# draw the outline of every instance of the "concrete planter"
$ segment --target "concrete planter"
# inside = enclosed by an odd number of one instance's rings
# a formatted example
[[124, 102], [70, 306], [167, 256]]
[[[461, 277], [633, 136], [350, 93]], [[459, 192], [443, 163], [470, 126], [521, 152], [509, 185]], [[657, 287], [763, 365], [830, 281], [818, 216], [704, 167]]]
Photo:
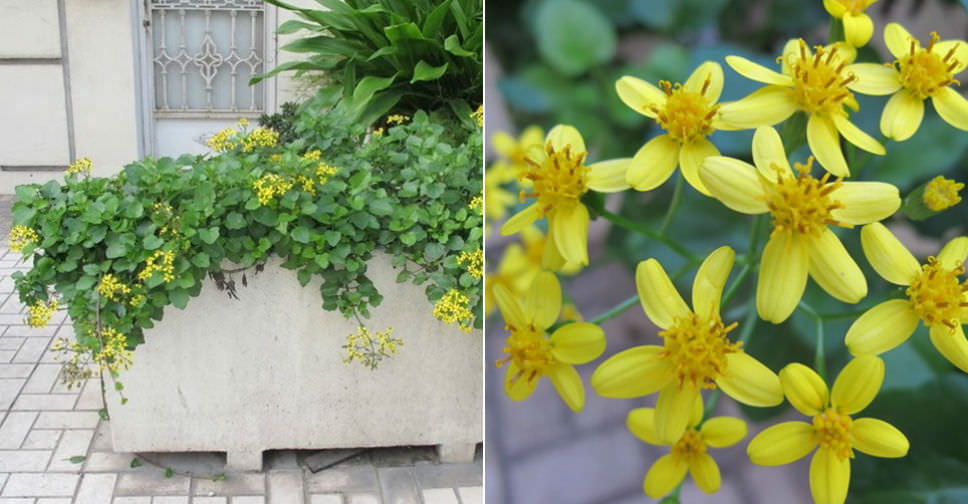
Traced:
[[395, 283], [396, 274], [388, 256], [376, 255], [368, 264], [368, 274], [385, 299], [365, 323], [373, 331], [392, 326], [404, 343], [398, 354], [383, 362], [376, 371], [342, 361], [344, 336], [356, 330], [356, 322], [345, 319], [340, 313], [321, 310], [318, 279], [301, 288], [293, 271], [282, 269], [275, 257], [260, 274], [247, 273], [248, 287], [241, 287], [241, 274], [235, 274], [239, 300], [232, 300], [207, 279], [199, 296], [191, 300], [185, 310], [167, 308], [163, 322], [146, 332], [146, 342], [135, 351], [133, 368], [121, 375], [129, 402], [121, 406], [118, 394], [108, 393], [114, 449], [119, 452], [196, 451], [226, 451], [228, 470], [261, 470], [263, 451], [273, 449], [320, 449], [411, 445], [439, 445], [441, 458], [448, 461], [470, 460], [476, 443], [482, 441], [482, 336], [479, 330], [468, 334], [434, 319], [422, 287]]

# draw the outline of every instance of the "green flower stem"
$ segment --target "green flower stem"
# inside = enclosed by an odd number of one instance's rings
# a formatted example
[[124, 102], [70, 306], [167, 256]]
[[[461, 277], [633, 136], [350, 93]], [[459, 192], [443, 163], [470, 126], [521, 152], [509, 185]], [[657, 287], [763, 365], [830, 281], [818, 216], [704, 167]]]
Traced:
[[588, 321], [597, 325], [609, 320], [617, 316], [637, 303], [639, 299], [637, 294], [630, 297], [604, 313]]
[[[747, 313], [745, 318], [741, 325], [740, 337], [737, 341], [745, 345], [749, 340], [757, 323], [758, 317], [755, 302], [750, 302], [747, 308]], [[717, 388], [710, 393], [706, 402], [703, 415], [703, 421], [709, 418], [715, 408], [718, 401], [722, 393], [721, 389]]]
[[677, 180], [669, 207], [660, 227], [659, 232], [662, 235], [666, 235], [668, 229], [672, 222], [675, 215], [680, 207], [682, 198], [682, 192], [684, 184], [684, 177], [679, 173]]
[[745, 259], [743, 267], [734, 281], [725, 291], [721, 301], [721, 306], [725, 307], [731, 299], [745, 282], [751, 272], [758, 264], [760, 260], [758, 253], [758, 249], [759, 241], [758, 237], [765, 215], [757, 215], [753, 220], [750, 238], [750, 242], [745, 255]]
[[826, 381], [826, 366], [824, 346], [824, 317], [806, 303], [807, 302], [801, 301], [798, 306], [809, 316], [814, 319], [817, 325], [814, 364], [815, 369], [822, 378]]
[[670, 249], [689, 261], [697, 264], [701, 259], [682, 245], [675, 241], [652, 229], [635, 222], [623, 216], [611, 212], [604, 208], [596, 208], [595, 210], [601, 215], [613, 223], [653, 239], [665, 245]]

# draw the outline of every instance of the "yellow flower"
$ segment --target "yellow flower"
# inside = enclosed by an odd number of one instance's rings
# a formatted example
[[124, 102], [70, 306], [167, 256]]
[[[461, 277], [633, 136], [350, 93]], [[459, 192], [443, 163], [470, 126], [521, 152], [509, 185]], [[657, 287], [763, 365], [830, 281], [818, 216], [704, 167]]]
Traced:
[[865, 46], [872, 36], [874, 27], [871, 18], [863, 11], [878, 0], [823, 0], [824, 7], [831, 16], [842, 20], [844, 29], [845, 41], [855, 47]]
[[218, 132], [209, 139], [207, 143], [210, 148], [218, 152], [223, 152], [231, 150], [238, 146], [237, 139], [238, 132], [233, 127], [228, 127]]
[[575, 412], [581, 411], [585, 401], [584, 387], [580, 377], [573, 365], [586, 363], [598, 357], [605, 349], [606, 343], [603, 330], [592, 323], [576, 322], [563, 325], [548, 336], [546, 331], [558, 318], [562, 303], [560, 284], [553, 273], [543, 272], [537, 276], [530, 286], [523, 303], [501, 285], [494, 286], [494, 295], [509, 332], [504, 351], [508, 356], [497, 362], [498, 366], [508, 363], [505, 381], [505, 392], [512, 400], [520, 401], [530, 396], [541, 377], [547, 376], [567, 406]]
[[719, 388], [729, 396], [745, 404], [759, 407], [774, 406], [782, 402], [783, 397], [779, 379], [775, 373], [740, 348], [742, 344], [731, 342], [727, 335], [737, 324], [724, 325], [720, 312], [720, 301], [724, 285], [734, 262], [735, 251], [725, 246], [714, 251], [704, 260], [695, 277], [692, 295], [693, 311], [682, 299], [663, 268], [655, 259], [649, 259], [639, 264], [636, 270], [636, 285], [642, 306], [649, 319], [661, 329], [659, 336], [664, 339], [664, 346], [648, 345], [635, 347], [615, 354], [599, 366], [591, 377], [591, 384], [599, 395], [615, 398], [628, 398], [648, 395], [658, 391], [655, 416], [655, 432], [661, 441], [670, 443], [680, 438], [688, 425], [693, 406], [703, 388]]
[[924, 101], [930, 97], [937, 113], [953, 127], [968, 131], [968, 100], [949, 86], [958, 82], [953, 76], [968, 68], [968, 43], [958, 40], [940, 41], [937, 34], [933, 32], [926, 48], [922, 48], [919, 41], [898, 23], [889, 23], [884, 30], [884, 37], [887, 47], [896, 59], [889, 65], [862, 63], [851, 65], [846, 69], [858, 77], [858, 81], [848, 84], [851, 89], [864, 94], [877, 95], [893, 94], [885, 106], [880, 121], [880, 129], [885, 136], [900, 141], [908, 139], [916, 132], [922, 121], [924, 113]]
[[968, 237], [957, 237], [947, 243], [936, 257], [929, 257], [926, 264], [920, 265], [914, 257], [885, 226], [876, 223], [865, 226], [861, 231], [862, 246], [866, 256], [877, 273], [889, 282], [906, 287], [907, 299], [892, 299], [876, 305], [858, 318], [847, 331], [845, 343], [852, 354], [881, 354], [901, 344], [911, 336], [921, 320], [929, 329], [931, 342], [951, 363], [968, 373], [968, 346], [962, 324], [968, 323], [968, 281], [958, 281], [965, 272], [964, 262], [968, 254]]
[[542, 128], [538, 126], [533, 125], [525, 128], [517, 139], [505, 132], [501, 131], [496, 132], [491, 138], [494, 150], [503, 158], [509, 162], [511, 167], [517, 170], [521, 170], [525, 169], [527, 164], [525, 160], [529, 151], [533, 148], [541, 148], [544, 143], [545, 134]]
[[398, 114], [392, 114], [387, 117], [385, 121], [387, 125], [399, 125], [405, 122], [410, 120], [409, 116]]
[[66, 171], [67, 174], [90, 174], [92, 170], [92, 162], [89, 158], [85, 157], [81, 158], [70, 164]]
[[130, 287], [121, 282], [117, 277], [110, 273], [103, 276], [97, 287], [97, 292], [102, 296], [110, 300], [118, 301], [118, 295], [128, 295], [131, 291]]
[[152, 255], [147, 258], [143, 269], [138, 273], [137, 278], [143, 282], [152, 276], [156, 272], [161, 273], [165, 284], [174, 280], [174, 268], [173, 264], [175, 257], [174, 251], [168, 251], [156, 250]]
[[481, 104], [475, 111], [470, 114], [471, 118], [473, 118], [479, 127], [483, 127], [484, 117], [484, 113], [483, 104]]
[[761, 127], [754, 133], [753, 154], [755, 166], [728, 157], [711, 157], [704, 162], [700, 170], [700, 176], [713, 195], [731, 209], [746, 214], [772, 213], [773, 231], [763, 251], [756, 295], [757, 309], [760, 317], [774, 323], [780, 323], [787, 319], [799, 303], [805, 288], [808, 275], [835, 299], [854, 304], [867, 295], [867, 284], [862, 272], [828, 225], [851, 227], [878, 221], [891, 215], [899, 208], [901, 201], [897, 188], [890, 184], [877, 182], [844, 182], [839, 178], [831, 181], [829, 172], [817, 180], [810, 175], [811, 159], [806, 166], [796, 164], [797, 174], [791, 170], [779, 136], [773, 128]]
[[436, 302], [433, 312], [433, 316], [443, 322], [450, 324], [458, 324], [458, 328], [465, 332], [469, 332], [475, 315], [470, 311], [469, 307], [470, 299], [455, 288], [446, 293]]
[[788, 364], [780, 373], [784, 393], [793, 407], [812, 419], [811, 423], [795, 421], [781, 423], [761, 431], [748, 445], [747, 452], [752, 462], [759, 465], [775, 466], [790, 463], [803, 457], [818, 448], [811, 461], [809, 475], [812, 497], [817, 504], [842, 504], [846, 498], [850, 477], [850, 459], [854, 457], [854, 449], [878, 457], [896, 458], [905, 456], [909, 447], [908, 439], [897, 429], [885, 421], [872, 418], [851, 419], [851, 416], [862, 410], [874, 399], [883, 382], [885, 368], [882, 360], [875, 355], [858, 356], [846, 365], [835, 381], [831, 392], [821, 377], [811, 369], [799, 363]]
[[534, 181], [532, 192], [524, 196], [535, 198], [535, 202], [510, 218], [501, 228], [502, 236], [515, 233], [542, 217], [547, 217], [549, 224], [549, 236], [562, 257], [568, 262], [576, 262], [583, 265], [588, 265], [587, 236], [589, 213], [579, 199], [590, 189], [602, 192], [617, 192], [628, 188], [625, 178], [628, 159], [620, 159], [585, 165], [587, 153], [583, 138], [573, 126], [559, 125], [549, 131], [544, 149], [532, 149], [525, 158], [528, 165], [524, 178]]
[[849, 170], [840, 145], [840, 136], [862, 149], [875, 154], [884, 155], [885, 151], [882, 145], [851, 122], [844, 107], [858, 110], [859, 106], [848, 86], [858, 80], [858, 76], [847, 70], [847, 66], [855, 60], [856, 52], [853, 48], [839, 44], [816, 48], [816, 53], [811, 52], [803, 39], [789, 41], [783, 50], [781, 74], [741, 57], [729, 55], [725, 60], [736, 71], [747, 78], [769, 84], [738, 102], [724, 104], [720, 110], [723, 122], [737, 128], [748, 128], [775, 124], [786, 119], [799, 110], [808, 114], [807, 139], [810, 149], [824, 169], [836, 176], [848, 177]]
[[457, 260], [458, 264], [462, 266], [474, 277], [479, 279], [483, 274], [483, 250], [478, 249], [472, 252], [463, 251], [459, 254]]
[[337, 168], [325, 162], [320, 162], [317, 166], [315, 172], [320, 184], [325, 184], [331, 176], [335, 175], [338, 171]]
[[628, 168], [627, 181], [634, 189], [641, 191], [650, 190], [664, 183], [678, 165], [689, 184], [702, 193], [710, 195], [698, 176], [699, 165], [705, 157], [720, 155], [719, 151], [706, 137], [725, 126], [720, 120], [718, 100], [722, 91], [724, 79], [721, 64], [707, 61], [696, 68], [684, 84], [659, 81], [661, 89], [645, 81], [629, 76], [624, 76], [616, 82], [616, 91], [624, 103], [637, 112], [655, 120], [667, 132], [652, 139], [639, 149]]
[[253, 182], [253, 187], [256, 191], [257, 199], [261, 205], [268, 205], [276, 195], [282, 196], [293, 186], [293, 182], [276, 174], [270, 173], [264, 175]]
[[39, 241], [39, 236], [36, 231], [28, 227], [21, 225], [15, 225], [12, 228], [8, 236], [8, 244], [11, 251], [16, 252], [23, 252], [24, 248], [31, 244]]
[[488, 219], [497, 220], [504, 218], [509, 207], [513, 206], [518, 200], [517, 195], [502, 186], [516, 179], [517, 171], [506, 163], [498, 162], [489, 166], [484, 175], [485, 214]]
[[628, 413], [626, 422], [627, 428], [642, 441], [654, 445], [666, 446], [671, 445], [671, 452], [661, 457], [654, 463], [646, 474], [643, 486], [645, 494], [652, 498], [657, 499], [671, 492], [684, 478], [688, 471], [699, 488], [706, 493], [715, 493], [721, 486], [721, 477], [719, 468], [715, 461], [707, 452], [708, 448], [723, 448], [736, 444], [747, 435], [747, 424], [741, 419], [729, 417], [716, 417], [708, 419], [699, 426], [703, 415], [703, 402], [698, 396], [691, 411], [686, 430], [676, 441], [671, 443], [662, 440], [657, 434], [655, 427], [655, 408], [637, 408]]
[[262, 147], [270, 147], [277, 144], [279, 135], [273, 130], [260, 127], [255, 129], [250, 133], [242, 138], [241, 143], [242, 141], [243, 152], [249, 152]]
[[923, 203], [931, 210], [935, 212], [939, 212], [957, 204], [962, 200], [959, 193], [964, 187], [965, 183], [959, 183], [941, 176], [937, 176], [926, 185], [922, 198]]
[[33, 305], [29, 306], [28, 310], [27, 325], [37, 328], [46, 326], [47, 325], [58, 308], [58, 303], [56, 299], [51, 299], [46, 303], [40, 300], [36, 301]]

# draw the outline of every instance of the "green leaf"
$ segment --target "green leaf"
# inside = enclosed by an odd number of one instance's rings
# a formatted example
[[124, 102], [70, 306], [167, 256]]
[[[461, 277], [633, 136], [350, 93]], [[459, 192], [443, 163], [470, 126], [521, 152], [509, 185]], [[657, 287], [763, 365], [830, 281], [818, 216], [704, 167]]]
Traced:
[[368, 102], [372, 98], [374, 94], [387, 88], [392, 85], [398, 74], [395, 74], [389, 77], [385, 77], [367, 76], [360, 80], [353, 92], [352, 96], [354, 103]]
[[173, 306], [179, 309], [184, 309], [187, 305], [188, 301], [190, 297], [188, 291], [182, 288], [172, 289], [174, 290], [169, 291], [169, 298]]
[[133, 469], [139, 467], [143, 465], [139, 458], [135, 457], [130, 461], [129, 467]]
[[309, 243], [311, 239], [310, 233], [309, 229], [303, 226], [298, 226], [292, 231], [291, 236], [294, 241], [301, 243]]
[[314, 261], [320, 268], [325, 269], [329, 266], [329, 255], [326, 253], [317, 254], [314, 258]]
[[64, 459], [69, 461], [73, 464], [79, 464], [85, 461], [86, 460], [86, 456], [73, 456], [68, 459]]
[[370, 204], [369, 209], [372, 214], [378, 216], [385, 216], [390, 215], [394, 212], [394, 208], [389, 200], [381, 199], [371, 200]]
[[169, 478], [173, 477], [175, 473], [174, 469], [170, 467], [166, 467], [164, 474], [165, 478]]
[[433, 242], [435, 243], [428, 243], [424, 248], [424, 258], [430, 261], [434, 261], [441, 258], [445, 254], [447, 249], [445, 245], [439, 243]]
[[155, 250], [161, 247], [166, 242], [162, 239], [154, 235], [150, 235], [145, 237], [143, 241], [143, 245], [145, 250]]
[[93, 288], [97, 282], [97, 278], [93, 276], [89, 275], [83, 275], [75, 284], [75, 289], [81, 291], [87, 290]]
[[325, 233], [325, 239], [328, 245], [332, 247], [338, 244], [342, 236], [342, 235], [339, 231], [331, 230], [327, 230]]
[[459, 39], [456, 34], [452, 34], [445, 39], [444, 43], [444, 47], [446, 51], [457, 56], [468, 57], [473, 57], [477, 56], [477, 53], [465, 50], [461, 45]]
[[201, 268], [207, 268], [210, 264], [210, 258], [208, 254], [204, 252], [200, 252], [192, 257], [191, 262], [195, 265]]
[[112, 259], [122, 257], [128, 253], [129, 249], [126, 243], [121, 238], [119, 235], [113, 234], [107, 239], [107, 249], [105, 253], [107, 258]]
[[208, 244], [212, 244], [218, 239], [219, 235], [219, 227], [213, 227], [200, 229], [198, 231], [199, 238], [205, 243]]
[[310, 281], [312, 277], [312, 273], [308, 270], [304, 268], [297, 271], [297, 279], [301, 286], [305, 287]]
[[574, 76], [584, 73], [591, 67], [611, 60], [615, 54], [617, 38], [614, 28], [603, 13], [584, 0], [546, 0], [536, 9], [534, 26], [539, 52], [546, 62], [565, 75]]
[[246, 220], [243, 215], [238, 212], [230, 212], [226, 217], [225, 225], [227, 229], [235, 230], [244, 228], [247, 224]]
[[446, 71], [449, 63], [444, 63], [443, 65], [433, 66], [422, 60], [420, 60], [413, 69], [413, 76], [410, 82], [412, 84], [419, 81], [432, 81], [437, 79], [443, 75]]

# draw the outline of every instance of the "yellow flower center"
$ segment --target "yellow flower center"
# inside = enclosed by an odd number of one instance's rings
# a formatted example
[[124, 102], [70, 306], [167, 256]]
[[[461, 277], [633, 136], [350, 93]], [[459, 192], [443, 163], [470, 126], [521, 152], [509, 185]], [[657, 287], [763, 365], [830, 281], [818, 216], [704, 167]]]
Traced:
[[694, 428], [688, 428], [677, 442], [672, 446], [671, 453], [673, 457], [688, 462], [696, 460], [707, 451], [707, 446], [700, 433]]
[[742, 344], [731, 342], [726, 335], [739, 324], [735, 322], [725, 327], [720, 318], [704, 318], [692, 313], [690, 316], [676, 319], [673, 325], [659, 334], [665, 341], [661, 357], [670, 359], [674, 366], [678, 384], [691, 383], [700, 388], [715, 388], [714, 380], [727, 370], [727, 354], [739, 352]]
[[555, 150], [550, 141], [546, 143], [545, 151], [547, 155], [545, 159], [539, 163], [527, 158], [528, 168], [523, 177], [534, 182], [532, 192], [527, 194], [522, 191], [521, 196], [522, 201], [526, 197], [535, 197], [538, 201], [538, 208], [542, 215], [556, 208], [568, 207], [577, 204], [581, 196], [588, 190], [587, 177], [589, 169], [584, 163], [587, 153], [583, 152], [571, 152], [571, 145], [566, 145], [562, 150]]
[[964, 183], [958, 183], [953, 180], [941, 176], [937, 176], [929, 182], [925, 188], [922, 198], [925, 205], [930, 209], [937, 212], [955, 205], [961, 201], [959, 193], [964, 187]]
[[711, 77], [707, 76], [702, 88], [699, 93], [686, 91], [679, 82], [674, 85], [667, 81], [658, 82], [664, 89], [668, 99], [663, 109], [652, 105], [652, 111], [656, 114], [660, 126], [665, 129], [672, 138], [680, 142], [686, 143], [710, 135], [714, 130], [711, 124], [719, 108], [719, 104], [714, 104], [705, 95], [711, 83]]
[[793, 79], [793, 96], [800, 109], [812, 114], [820, 112], [840, 112], [842, 103], [852, 97], [851, 93], [846, 86], [857, 78], [852, 74], [844, 75], [843, 70], [849, 62], [836, 49], [817, 46], [812, 58], [808, 56], [806, 44], [801, 38], [800, 45], [799, 58], [791, 57], [789, 62]]
[[960, 284], [958, 276], [964, 274], [965, 270], [963, 265], [953, 269], [947, 269], [934, 257], [928, 257], [928, 263], [922, 266], [922, 271], [906, 291], [911, 301], [913, 309], [926, 324], [930, 326], [943, 325], [955, 330], [960, 318], [961, 308], [968, 307], [968, 303], [964, 302], [963, 293], [968, 290], [968, 280]]
[[546, 374], [548, 368], [556, 361], [551, 354], [551, 345], [544, 331], [538, 329], [532, 324], [518, 328], [509, 324], [505, 327], [510, 333], [503, 352], [509, 355], [495, 364], [499, 367], [511, 360], [519, 369], [518, 375], [511, 378], [512, 382], [522, 378], [530, 382], [537, 379]]
[[932, 51], [940, 38], [936, 32], [932, 32], [927, 48], [920, 48], [917, 40], [911, 39], [910, 44], [909, 54], [894, 62], [900, 72], [900, 78], [902, 85], [918, 97], [923, 99], [934, 95], [939, 89], [957, 81], [953, 77], [953, 69], [960, 63], [954, 56], [958, 44], [953, 45], [949, 51], [943, 55]]
[[831, 214], [833, 210], [844, 207], [839, 201], [831, 198], [829, 194], [842, 185], [842, 178], [838, 178], [832, 183], [828, 183], [831, 174], [826, 172], [821, 179], [815, 179], [810, 175], [813, 159], [811, 156], [806, 165], [795, 163], [793, 168], [799, 172], [795, 178], [774, 164], [772, 168], [778, 173], [775, 182], [771, 184], [761, 179], [765, 194], [767, 206], [773, 216], [773, 232], [793, 232], [804, 235], [820, 236], [828, 224], [848, 227], [852, 227], [836, 221]]
[[820, 414], [813, 417], [812, 423], [819, 443], [821, 447], [833, 451], [836, 455], [842, 459], [852, 457], [851, 440], [852, 420], [848, 415], [838, 413], [834, 408], [829, 408]]

